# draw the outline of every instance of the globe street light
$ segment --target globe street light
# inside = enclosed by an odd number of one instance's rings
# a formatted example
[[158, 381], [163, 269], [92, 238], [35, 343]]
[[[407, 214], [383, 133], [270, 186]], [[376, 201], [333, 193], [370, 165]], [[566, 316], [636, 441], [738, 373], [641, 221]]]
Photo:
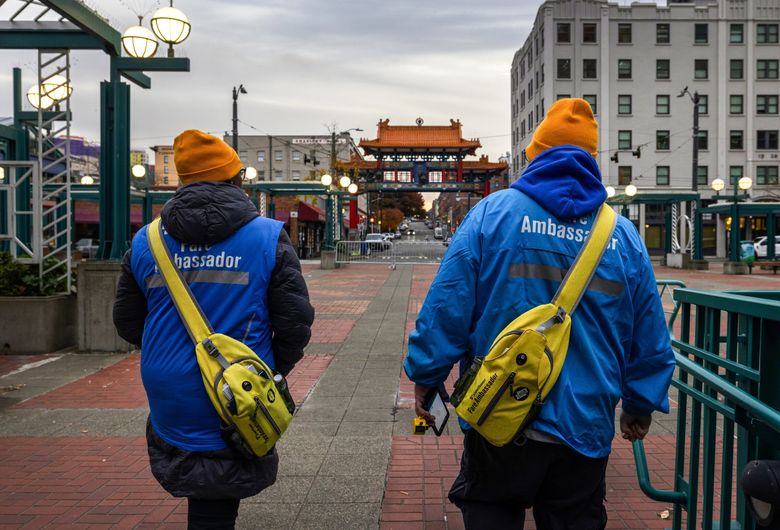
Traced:
[[356, 194], [358, 190], [358, 188], [357, 184], [353, 183], [350, 183], [348, 187], [348, 192], [351, 194]]
[[638, 190], [636, 186], [632, 184], [630, 184], [625, 187], [625, 193], [627, 196], [632, 197], [636, 195]]
[[257, 178], [258, 174], [257, 170], [253, 167], [252, 166], [248, 166], [245, 171], [245, 175], [244, 175], [246, 180], [253, 180]]
[[738, 184], [739, 188], [744, 191], [745, 191], [749, 190], [752, 186], [752, 180], [750, 177], [744, 176], [743, 177], [739, 179]]
[[716, 193], [717, 194], [725, 188], [725, 182], [724, 180], [720, 178], [715, 178], [711, 184], [711, 187]]
[[34, 85], [28, 89], [27, 94], [27, 98], [31, 105], [36, 109], [42, 109], [44, 110], [50, 108], [55, 102], [54, 100], [45, 94], [41, 95], [40, 87], [38, 85]]
[[94, 184], [94, 178], [88, 175], [85, 175], [81, 177], [80, 182], [81, 184], [86, 185], [90, 185]]
[[123, 34], [121, 38], [123, 48], [132, 58], [148, 58], [154, 56], [158, 48], [159, 44], [153, 32], [142, 26], [142, 17], [139, 17], [139, 24], [128, 28]]
[[321, 176], [321, 184], [326, 187], [328, 187], [332, 184], [333, 180], [331, 175], [326, 173]]
[[136, 178], [142, 178], [146, 176], [146, 169], [143, 165], [139, 164], [136, 164], [132, 166], [131, 171], [132, 175]]
[[616, 191], [614, 187], [610, 185], [605, 188], [607, 195], [608, 198], [611, 198], [615, 196], [616, 192]]
[[50, 76], [41, 83], [41, 93], [45, 96], [47, 96], [56, 102], [62, 101], [70, 96], [73, 90], [72, 86], [64, 76], [58, 74]]
[[183, 42], [189, 35], [191, 27], [187, 17], [179, 10], [172, 6], [174, 0], [170, 0], [170, 7], [164, 7], [156, 11], [151, 20], [151, 26], [155, 35], [162, 41], [169, 44], [168, 57], [174, 57], [173, 45]]
[[343, 188], [347, 188], [351, 185], [351, 180], [348, 176], [344, 175], [340, 177], [339, 181], [339, 185]]

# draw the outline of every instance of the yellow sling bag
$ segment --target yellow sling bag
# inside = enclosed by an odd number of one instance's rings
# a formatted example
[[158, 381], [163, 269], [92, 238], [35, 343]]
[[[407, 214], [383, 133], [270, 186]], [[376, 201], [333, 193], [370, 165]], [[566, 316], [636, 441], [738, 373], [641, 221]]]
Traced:
[[559, 377], [567, 354], [571, 328], [571, 317], [593, 276], [604, 253], [610, 242], [617, 219], [615, 212], [604, 203], [601, 208], [586, 241], [550, 303], [532, 308], [515, 319], [500, 332], [483, 360], [477, 359], [456, 385], [452, 400], [457, 414], [492, 444], [501, 447], [516, 439], [538, 414], [544, 401]]
[[269, 452], [290, 424], [295, 407], [282, 374], [275, 374], [247, 345], [226, 335], [215, 333], [173, 260], [163, 237], [163, 230], [159, 217], [147, 227], [147, 236], [151, 253], [183, 323], [195, 345], [195, 353], [206, 391], [223, 423], [222, 434], [228, 444], [246, 457], [263, 456]]

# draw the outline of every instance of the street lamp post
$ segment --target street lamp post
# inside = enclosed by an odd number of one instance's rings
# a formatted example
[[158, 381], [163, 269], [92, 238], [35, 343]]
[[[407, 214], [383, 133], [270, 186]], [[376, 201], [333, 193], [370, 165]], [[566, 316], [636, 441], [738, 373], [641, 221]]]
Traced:
[[232, 146], [235, 151], [238, 152], [238, 109], [237, 104], [238, 98], [240, 94], [247, 94], [247, 91], [242, 83], [237, 87], [233, 86], [232, 93], [233, 104], [232, 131]]
[[348, 176], [344, 175], [337, 179], [337, 184], [329, 173], [321, 176], [321, 183], [325, 187], [326, 197], [326, 217], [325, 236], [323, 249], [331, 251], [335, 250], [335, 242], [339, 238], [341, 230], [340, 222], [341, 216], [341, 207], [339, 197], [346, 192], [352, 195], [358, 191], [357, 186], [353, 184]]
[[[698, 161], [699, 139], [699, 106], [701, 99], [698, 91], [690, 92], [687, 86], [678, 94], [677, 98], [682, 97], [687, 94], [693, 103], [692, 152], [692, 181], [691, 186], [694, 193], [698, 193]], [[701, 206], [701, 199], [696, 199], [691, 201], [691, 215], [694, 225], [693, 233], [691, 235], [693, 239], [692, 254], [692, 259], [696, 261], [702, 261], [702, 220], [698, 210]]]
[[[739, 201], [741, 197], [738, 193], [738, 189], [745, 192], [744, 197], [747, 197], [747, 192], [752, 186], [752, 179], [746, 176], [739, 178], [734, 174], [733, 183], [733, 193], [731, 209], [731, 226], [729, 250], [729, 261], [735, 263], [739, 263], [740, 222], [739, 207]], [[712, 183], [711, 187], [717, 194], [725, 188], [725, 182], [721, 179], [715, 179]]]

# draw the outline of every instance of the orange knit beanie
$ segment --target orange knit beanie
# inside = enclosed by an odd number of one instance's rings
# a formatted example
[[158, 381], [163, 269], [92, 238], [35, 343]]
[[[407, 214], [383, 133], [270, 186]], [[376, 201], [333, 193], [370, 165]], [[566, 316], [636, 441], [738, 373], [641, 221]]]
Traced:
[[238, 174], [242, 167], [240, 159], [235, 151], [221, 139], [198, 130], [185, 130], [174, 139], [174, 161], [179, 178], [182, 184], [186, 184], [198, 181], [225, 181], [229, 180]]
[[573, 145], [583, 148], [595, 157], [598, 150], [598, 126], [589, 103], [579, 98], [565, 98], [557, 101], [550, 107], [545, 117], [536, 129], [531, 142], [525, 150], [526, 157], [529, 161], [545, 150], [560, 145]]

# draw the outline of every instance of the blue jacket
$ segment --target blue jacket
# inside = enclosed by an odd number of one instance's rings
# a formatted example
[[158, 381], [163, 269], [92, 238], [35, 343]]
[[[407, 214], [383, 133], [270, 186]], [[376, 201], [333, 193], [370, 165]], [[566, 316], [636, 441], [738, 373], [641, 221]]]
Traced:
[[[141, 376], [148, 397], [154, 431], [167, 443], [187, 451], [214, 451], [227, 447], [219, 434], [220, 420], [206, 393], [194, 352], [194, 346], [156, 269], [147, 241], [147, 231], [144, 227], [133, 239], [131, 260], [132, 274], [145, 296], [148, 310], [143, 331], [141, 363]], [[188, 282], [194, 295], [214, 329], [246, 343], [271, 369], [275, 366], [272, 344], [272, 332], [266, 295], [276, 260], [276, 249], [282, 227], [280, 222], [260, 217], [255, 216], [227, 238], [211, 244], [185, 244], [166, 233], [165, 240], [177, 265]], [[169, 215], [164, 221], [175, 222]]]
[[[461, 362], [461, 369], [474, 356], [485, 356], [495, 336], [513, 319], [534, 306], [549, 303], [587, 235], [598, 208], [606, 198], [598, 167], [592, 155], [575, 146], [558, 146], [538, 155], [511, 188], [487, 196], [470, 211], [454, 236], [417, 319], [415, 330], [411, 334], [404, 368], [411, 381], [430, 387], [443, 383], [455, 363]], [[614, 434], [614, 409], [621, 398], [625, 412], [644, 416], [656, 411], [669, 412], [667, 394], [675, 362], [649, 256], [632, 222], [621, 217], [595, 276], [574, 315], [567, 359], [561, 374], [532, 428], [552, 435], [585, 456], [595, 458], [609, 455]]]

